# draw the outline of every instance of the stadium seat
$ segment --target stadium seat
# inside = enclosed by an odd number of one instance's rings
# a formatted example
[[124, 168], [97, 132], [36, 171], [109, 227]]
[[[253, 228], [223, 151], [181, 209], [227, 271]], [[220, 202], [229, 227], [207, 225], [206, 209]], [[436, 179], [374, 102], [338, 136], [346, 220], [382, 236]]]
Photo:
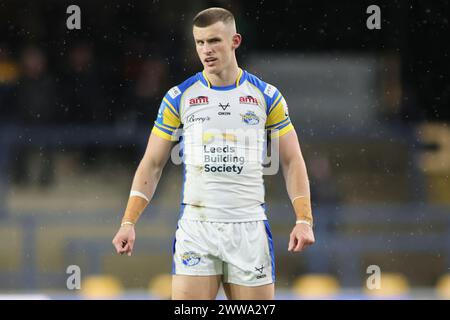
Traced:
[[338, 281], [334, 276], [326, 274], [309, 274], [298, 277], [294, 282], [292, 290], [294, 294], [302, 297], [308, 299], [329, 298], [338, 293], [340, 289], [340, 285]]
[[436, 285], [436, 293], [439, 298], [449, 300], [450, 298], [450, 274], [446, 274], [442, 276], [441, 276], [438, 281]]
[[364, 293], [370, 297], [377, 298], [393, 298], [405, 296], [409, 291], [409, 284], [407, 278], [403, 275], [399, 273], [381, 273], [381, 277], [380, 288], [373, 289], [369, 289], [365, 283], [364, 286]]
[[92, 275], [85, 278], [81, 285], [81, 294], [83, 298], [92, 299], [113, 299], [118, 297], [122, 293], [123, 289], [121, 282], [117, 278], [113, 276], [105, 275]]
[[150, 280], [148, 289], [149, 289], [150, 294], [160, 299], [169, 299], [171, 298], [172, 276], [169, 274], [160, 274], [155, 276]]

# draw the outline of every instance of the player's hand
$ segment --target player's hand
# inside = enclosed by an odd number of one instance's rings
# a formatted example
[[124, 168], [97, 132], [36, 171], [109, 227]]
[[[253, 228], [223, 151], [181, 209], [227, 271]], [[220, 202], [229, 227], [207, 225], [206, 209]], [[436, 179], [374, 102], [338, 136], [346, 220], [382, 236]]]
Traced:
[[297, 224], [293, 229], [290, 235], [290, 239], [288, 247], [288, 251], [294, 252], [300, 252], [302, 251], [315, 242], [314, 234], [312, 229], [309, 225], [303, 224]]
[[112, 243], [114, 246], [118, 254], [126, 254], [130, 257], [132, 253], [135, 240], [135, 233], [134, 226], [132, 225], [125, 225], [121, 227], [120, 228], [112, 241]]

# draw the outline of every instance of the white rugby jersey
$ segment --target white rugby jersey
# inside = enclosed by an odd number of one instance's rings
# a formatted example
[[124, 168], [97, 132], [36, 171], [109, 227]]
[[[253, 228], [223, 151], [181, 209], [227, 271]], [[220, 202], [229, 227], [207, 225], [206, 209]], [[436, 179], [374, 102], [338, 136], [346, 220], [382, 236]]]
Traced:
[[152, 132], [165, 139], [173, 141], [178, 140], [176, 130], [182, 126], [181, 151], [184, 168], [183, 190], [181, 200], [180, 219], [228, 222], [235, 222], [265, 220], [263, 170], [262, 161], [266, 146], [265, 130], [275, 130], [279, 137], [293, 129], [288, 113], [286, 101], [276, 87], [266, 83], [246, 71], [239, 69], [239, 76], [234, 85], [222, 87], [212, 86], [204, 72], [199, 72], [179, 85], [171, 88], [163, 98]]

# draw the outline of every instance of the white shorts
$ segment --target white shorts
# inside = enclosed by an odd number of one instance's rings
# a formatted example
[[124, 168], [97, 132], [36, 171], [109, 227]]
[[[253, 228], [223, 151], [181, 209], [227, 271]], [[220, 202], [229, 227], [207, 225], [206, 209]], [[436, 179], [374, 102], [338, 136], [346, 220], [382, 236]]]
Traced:
[[267, 220], [229, 223], [219, 222], [211, 222], [180, 219], [178, 225], [173, 246], [173, 267], [172, 274], [201, 276], [202, 275], [223, 275], [223, 282], [247, 286], [258, 286], [273, 283], [275, 279], [274, 253], [272, 236]]

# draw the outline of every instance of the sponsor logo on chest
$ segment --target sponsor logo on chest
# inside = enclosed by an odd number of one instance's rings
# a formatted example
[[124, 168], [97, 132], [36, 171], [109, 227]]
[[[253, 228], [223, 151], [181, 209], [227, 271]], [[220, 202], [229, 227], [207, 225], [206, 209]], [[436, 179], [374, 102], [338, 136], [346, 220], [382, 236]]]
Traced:
[[253, 97], [249, 95], [247, 96], [241, 96], [239, 99], [239, 103], [242, 104], [254, 105], [258, 105], [258, 99]]
[[251, 111], [247, 111], [245, 114], [241, 114], [242, 120], [245, 123], [249, 125], [254, 125], [258, 124], [260, 120], [258, 116], [257, 116], [255, 112]]
[[189, 106], [207, 105], [209, 104], [209, 98], [206, 96], [197, 96], [199, 97], [191, 98], [189, 100]]
[[226, 109], [230, 108], [230, 103], [226, 102], [228, 103], [219, 103], [219, 105], [218, 106], [224, 111], [220, 111], [219, 110], [218, 115], [228, 115], [232, 114]]

